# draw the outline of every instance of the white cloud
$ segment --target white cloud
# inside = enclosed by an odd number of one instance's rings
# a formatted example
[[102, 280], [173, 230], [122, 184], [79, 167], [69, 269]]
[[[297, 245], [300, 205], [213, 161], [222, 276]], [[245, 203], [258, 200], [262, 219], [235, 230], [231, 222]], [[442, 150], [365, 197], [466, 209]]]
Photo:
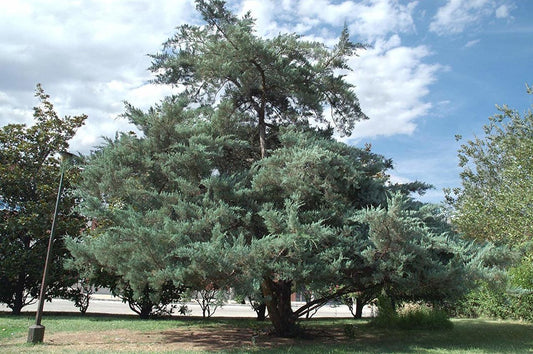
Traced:
[[466, 48], [469, 48], [474, 46], [478, 44], [481, 41], [478, 39], [474, 40], [472, 40], [468, 41], [465, 45]]
[[[353, 58], [349, 64], [356, 70], [347, 74], [347, 79], [354, 84], [363, 109], [371, 119], [357, 124], [352, 138], [372, 137], [378, 135], [411, 134], [416, 128], [416, 119], [426, 114], [431, 107], [430, 103], [423, 101], [437, 72], [442, 67], [423, 63], [431, 53], [426, 46], [410, 47], [402, 46], [399, 33], [415, 31], [412, 14], [418, 3], [414, 0], [404, 5], [394, 0], [371, 0], [334, 2], [330, 0], [323, 0], [290, 2], [246, 0], [240, 4], [240, 14], [249, 10], [257, 18], [258, 32], [263, 35], [273, 35], [279, 32], [290, 32], [298, 28], [308, 30], [303, 39], [321, 41], [331, 46], [337, 42], [340, 28], [346, 20], [352, 35], [373, 43], [373, 47], [360, 53], [360, 57]], [[292, 22], [279, 24], [280, 19], [293, 18]]]
[[495, 14], [497, 18], [508, 18], [510, 15], [510, 10], [508, 6], [504, 4], [500, 6], [496, 9]]
[[253, 18], [256, 19], [256, 24], [260, 32], [266, 34], [276, 35], [278, 33], [276, 23], [273, 18], [276, 13], [277, 8], [275, 2], [271, 1], [251, 0], [244, 0], [241, 5], [241, 15], [247, 12], [250, 12]]
[[367, 0], [358, 2], [352, 1], [346, 1], [339, 3], [333, 3], [327, 0], [311, 1], [301, 0], [299, 4], [299, 12], [301, 15], [313, 18], [317, 18], [331, 25], [338, 26], [345, 22], [349, 25], [349, 28], [352, 33], [361, 37], [365, 40], [371, 41], [391, 33], [409, 32], [414, 30], [414, 25], [412, 13], [417, 4], [416, 0], [409, 3], [405, 6], [394, 0]]
[[436, 79], [436, 73], [444, 67], [437, 64], [427, 64], [423, 62], [431, 53], [426, 46], [410, 47], [402, 46], [398, 37], [394, 36], [387, 41], [379, 41], [373, 48], [361, 53], [360, 57], [351, 59], [351, 64], [356, 70], [348, 74], [347, 79], [354, 83], [363, 110], [371, 119], [357, 124], [351, 138], [373, 137], [381, 135], [386, 136], [397, 134], [412, 134], [416, 127], [416, 119], [427, 114], [432, 104], [424, 102], [424, 98], [429, 92], [429, 87]]
[[449, 0], [445, 5], [439, 8], [430, 25], [430, 30], [440, 35], [453, 34], [462, 32], [468, 27], [479, 22], [485, 18], [494, 15], [499, 18], [509, 17], [510, 8], [504, 4], [497, 7], [497, 3], [502, 1], [492, 0]]
[[404, 184], [408, 183], [413, 182], [411, 179], [397, 175], [393, 173], [392, 172], [389, 176], [389, 179], [392, 184]]
[[13, 122], [31, 123], [31, 107], [38, 103], [33, 96], [36, 83], [42, 83], [46, 92], [50, 94], [58, 115], [88, 114], [89, 118], [72, 143], [78, 151], [87, 152], [91, 147], [91, 143], [101, 135], [114, 135], [115, 131], [129, 129], [126, 123], [112, 119], [123, 111], [123, 100], [132, 100], [133, 104], [146, 107], [148, 102], [154, 103], [167, 91], [156, 88], [141, 89], [151, 77], [147, 69], [151, 62], [146, 54], [160, 51], [161, 43], [173, 33], [176, 26], [182, 23], [198, 21], [192, 0], [175, 2], [167, 1], [131, 1], [127, 2], [95, 1], [20, 1], [14, 0], [3, 6], [0, 15], [0, 92], [5, 93], [0, 111], [0, 121], [2, 125]]
[[[145, 55], [160, 50], [162, 42], [174, 33], [175, 27], [183, 23], [200, 23], [193, 0], [176, 1], [131, 1], [127, 2], [58, 0], [45, 2], [12, 0], [0, 16], [0, 87], [2, 106], [0, 110], [0, 123], [31, 121], [31, 107], [37, 103], [33, 95], [36, 83], [40, 82], [51, 96], [59, 115], [89, 114], [89, 118], [72, 143], [74, 151], [88, 152], [102, 135], [113, 136], [117, 130], [131, 130], [132, 126], [117, 118], [123, 111], [123, 100], [145, 109], [170, 92], [168, 87], [146, 85], [151, 76], [146, 70], [151, 60]], [[356, 136], [394, 135], [399, 133], [410, 134], [416, 127], [416, 119], [427, 112], [431, 105], [423, 100], [440, 66], [424, 64], [430, 53], [425, 46], [411, 47], [402, 46], [398, 33], [415, 31], [412, 15], [417, 1], [373, 0], [335, 2], [331, 0], [276, 0], [270, 1], [248, 0], [234, 0], [229, 4], [241, 14], [248, 10], [257, 18], [258, 34], [270, 36], [283, 32], [295, 32], [303, 34], [305, 39], [321, 40], [328, 45], [335, 44], [345, 19], [354, 35], [375, 45], [350, 62], [356, 70], [346, 77], [357, 85], [356, 89], [364, 110], [372, 119], [356, 126]]]

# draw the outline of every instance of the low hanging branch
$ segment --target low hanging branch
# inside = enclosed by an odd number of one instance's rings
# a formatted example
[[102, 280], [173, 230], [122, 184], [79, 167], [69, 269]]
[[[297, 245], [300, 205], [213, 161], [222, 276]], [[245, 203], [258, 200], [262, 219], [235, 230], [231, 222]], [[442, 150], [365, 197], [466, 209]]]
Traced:
[[293, 314], [296, 318], [301, 317], [325, 305], [329, 301], [340, 297], [344, 295], [353, 291], [354, 290], [348, 287], [343, 287], [345, 288], [341, 288], [335, 292], [326, 296], [319, 298], [307, 303], [303, 306], [296, 310]]

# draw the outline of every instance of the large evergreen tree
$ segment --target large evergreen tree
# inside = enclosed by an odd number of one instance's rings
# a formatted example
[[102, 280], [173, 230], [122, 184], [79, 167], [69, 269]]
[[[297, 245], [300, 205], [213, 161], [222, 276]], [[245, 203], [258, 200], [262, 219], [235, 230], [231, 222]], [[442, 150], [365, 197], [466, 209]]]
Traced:
[[[442, 298], [442, 283], [450, 290], [455, 289], [448, 280], [458, 278], [461, 272], [449, 272], [451, 260], [459, 267], [458, 252], [444, 244], [430, 219], [411, 219], [398, 212], [395, 233], [387, 235], [405, 255], [383, 248], [382, 235], [363, 225], [371, 221], [357, 217], [362, 209], [387, 205], [387, 194], [391, 187], [386, 184], [390, 161], [365, 149], [360, 149], [335, 141], [330, 132], [301, 127], [280, 128], [276, 149], [266, 158], [253, 162], [254, 150], [249, 141], [250, 127], [241, 125], [239, 121], [229, 122], [223, 112], [207, 108], [191, 109], [183, 98], [169, 98], [146, 114], [129, 106], [127, 116], [143, 132], [142, 136], [124, 133], [109, 141], [89, 158], [80, 187], [83, 214], [98, 221], [95, 229], [86, 232], [85, 237], [69, 244], [78, 264], [105, 270], [134, 292], [132, 296], [140, 302], [145, 295], [151, 297], [151, 303], [161, 301], [161, 291], [171, 283], [178, 297], [180, 289], [234, 289], [243, 296], [261, 288], [275, 332], [282, 336], [294, 334], [296, 319], [328, 301], [348, 292], [387, 289], [399, 299]], [[294, 312], [291, 307], [290, 294], [303, 287], [316, 291], [316, 299]], [[409, 273], [398, 274], [394, 281], [386, 281], [386, 271], [409, 266]], [[429, 293], [407, 291], [411, 283], [424, 283]], [[400, 281], [406, 274], [417, 279]], [[323, 289], [333, 289], [322, 297]], [[230, 134], [223, 134], [231, 124]]]
[[[419, 241], [441, 236], [421, 218], [411, 218], [399, 212], [393, 215], [391, 223], [397, 228], [390, 241], [411, 246], [403, 258], [389, 253], [389, 269], [409, 265], [411, 274], [398, 272], [396, 281], [384, 282], [385, 267], [381, 265], [379, 253], [384, 251], [378, 241], [381, 234], [368, 225], [379, 218], [360, 218], [359, 211], [369, 208], [380, 217], [392, 192], [399, 191], [405, 195], [429, 187], [424, 184], [390, 185], [387, 174], [391, 161], [366, 149], [359, 149], [333, 140], [333, 129], [320, 130], [311, 127], [310, 120], [325, 121], [324, 105], [332, 108], [332, 124], [343, 133], [350, 132], [355, 121], [364, 118], [352, 88], [337, 72], [358, 46], [351, 43], [345, 30], [337, 46], [331, 50], [320, 44], [303, 41], [295, 35], [280, 35], [272, 39], [258, 38], [253, 31], [253, 21], [248, 15], [238, 18], [226, 10], [223, 2], [198, 0], [196, 5], [206, 21], [206, 26], [180, 26], [176, 35], [167, 42], [162, 53], [154, 56], [153, 70], [159, 74], [157, 81], [186, 87], [182, 95], [168, 98], [146, 113], [127, 105], [126, 115], [142, 134], [123, 133], [108, 141], [89, 157], [79, 189], [83, 214], [98, 221], [97, 227], [69, 246], [80, 268], [90, 263], [121, 279], [139, 299], [148, 288], [154, 301], [165, 284], [180, 289], [234, 289], [244, 295], [260, 290], [276, 333], [283, 336], [293, 335], [297, 318], [328, 300], [349, 292], [386, 288], [400, 298], [424, 298], [408, 292], [408, 284], [399, 280], [404, 275], [416, 274], [419, 279], [429, 271], [428, 281], [449, 280], [442, 275], [458, 257], [439, 240], [426, 250]], [[305, 287], [316, 291], [317, 298], [296, 311], [291, 308], [290, 293]], [[409, 256], [412, 250], [420, 253], [421, 261]], [[433, 283], [433, 294], [441, 290]], [[420, 206], [411, 201], [409, 207]]]
[[[144, 318], [161, 305], [178, 299], [185, 288], [205, 286], [217, 279], [220, 284], [229, 268], [222, 265], [220, 256], [211, 253], [207, 247], [223, 241], [226, 236], [238, 235], [242, 224], [246, 222], [244, 211], [225, 201], [233, 197], [231, 173], [240, 172], [247, 163], [245, 157], [249, 148], [246, 142], [213, 130], [215, 120], [202, 122], [201, 116], [208, 113], [206, 109], [185, 109], [189, 101], [181, 97], [170, 97], [146, 114], [128, 105], [126, 116], [143, 132], [141, 137], [131, 133], [123, 133], [108, 141], [89, 157], [78, 190], [82, 198], [81, 211], [85, 216], [95, 221], [95, 228], [87, 231], [83, 240], [71, 240], [69, 247], [76, 259], [74, 265], [96, 281], [111, 287], [113, 291], [131, 304], [136, 302], [137, 312]], [[101, 274], [100, 269], [104, 269], [106, 274]]]
[[[185, 92], [191, 99], [204, 105], [215, 105], [224, 110], [226, 115], [238, 115], [241, 122], [256, 127], [259, 152], [252, 159], [266, 158], [269, 144], [275, 145], [280, 125], [303, 123], [307, 124], [310, 120], [332, 124], [341, 134], [350, 134], [355, 122], [366, 118], [360, 107], [352, 85], [346, 82], [340, 71], [350, 69], [345, 62], [363, 45], [351, 43], [346, 27], [342, 32], [338, 44], [330, 49], [321, 43], [305, 41], [294, 34], [281, 34], [271, 39], [260, 38], [254, 32], [254, 21], [249, 14], [239, 18], [226, 9], [225, 2], [217, 0], [197, 0], [196, 5], [206, 23], [204, 26], [180, 25], [176, 34], [166, 42], [162, 52], [153, 56], [152, 71], [157, 73], [157, 82], [185, 86]], [[327, 120], [324, 111], [325, 106], [330, 107], [331, 119]], [[265, 279], [264, 292], [272, 292], [266, 288], [266, 284], [276, 284], [271, 280]], [[260, 232], [256, 237], [263, 237]]]
[[[34, 108], [34, 124], [30, 126], [22, 124], [10, 124], [0, 128], [0, 302], [4, 302], [16, 314], [38, 296], [59, 182], [60, 174], [60, 163], [56, 156], [58, 152], [67, 150], [69, 141], [86, 119], [85, 115], [61, 118], [56, 114], [48, 96], [38, 84], [36, 94], [41, 104]], [[63, 235], [78, 235], [83, 225], [83, 219], [72, 211], [75, 200], [69, 192], [71, 184], [78, 173], [78, 169], [70, 169], [65, 172], [64, 186], [56, 228], [57, 236], [55, 241], [50, 266], [48, 292], [52, 293], [62, 287], [70, 285], [62, 268], [63, 261], [68, 253], [63, 244]]]
[[[312, 119], [318, 122], [329, 122], [341, 133], [348, 134], [353, 130], [354, 122], [366, 118], [361, 109], [352, 85], [345, 81], [340, 71], [350, 69], [345, 62], [363, 45], [351, 43], [346, 27], [342, 32], [338, 44], [333, 48], [328, 48], [322, 43], [305, 41], [295, 34], [281, 34], [268, 40], [255, 35], [254, 22], [249, 13], [240, 19], [226, 9], [224, 0], [196, 0], [197, 8], [207, 24], [201, 26], [181, 25], [176, 34], [166, 42], [161, 53], [154, 55], [151, 70], [157, 73], [157, 82], [184, 86], [190, 98], [203, 104], [212, 105], [218, 102], [229, 106], [227, 114], [234, 112], [246, 113], [242, 117], [256, 125], [261, 158], [266, 156], [268, 145], [268, 131], [283, 123], [293, 123]], [[331, 121], [326, 119], [324, 108], [326, 104], [331, 110]]]

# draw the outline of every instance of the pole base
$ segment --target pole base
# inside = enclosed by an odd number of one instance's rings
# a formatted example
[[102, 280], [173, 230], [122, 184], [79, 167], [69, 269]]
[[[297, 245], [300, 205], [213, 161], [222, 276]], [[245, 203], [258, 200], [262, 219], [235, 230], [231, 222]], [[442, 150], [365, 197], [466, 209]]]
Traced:
[[29, 327], [29, 329], [27, 343], [42, 343], [44, 338], [45, 326], [39, 325], [33, 325]]

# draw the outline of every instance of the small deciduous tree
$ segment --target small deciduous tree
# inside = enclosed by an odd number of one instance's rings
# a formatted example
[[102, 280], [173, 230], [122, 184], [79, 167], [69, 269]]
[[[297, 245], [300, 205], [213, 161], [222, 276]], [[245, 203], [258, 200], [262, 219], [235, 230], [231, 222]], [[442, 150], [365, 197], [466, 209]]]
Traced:
[[522, 115], [517, 111], [506, 106], [498, 107], [500, 113], [489, 119], [489, 123], [484, 126], [485, 137], [477, 137], [463, 144], [459, 151], [462, 187], [448, 192], [448, 198], [455, 211], [452, 220], [459, 230], [468, 237], [508, 244], [524, 243], [533, 239], [533, 158], [533, 114], [530, 109]]
[[[36, 96], [40, 101], [40, 105], [34, 108], [34, 124], [30, 126], [22, 124], [10, 124], [0, 128], [0, 301], [6, 304], [16, 314], [38, 296], [59, 182], [60, 172], [60, 163], [56, 156], [58, 152], [67, 150], [69, 141], [86, 119], [85, 115], [61, 118], [56, 113], [48, 95], [44, 91], [41, 86], [37, 85]], [[77, 236], [84, 225], [84, 220], [72, 210], [76, 201], [70, 192], [72, 183], [77, 177], [78, 172], [75, 168], [66, 171], [59, 213], [57, 220], [56, 237], [53, 248], [47, 296], [75, 282], [76, 278], [71, 278], [63, 270], [63, 260], [69, 255], [63, 244], [63, 235]]]
[[[509, 270], [508, 275], [500, 270], [495, 276], [480, 281], [480, 286], [465, 299], [465, 307], [474, 313], [493, 316], [525, 318], [522, 313], [531, 313], [531, 286], [531, 244], [533, 236], [533, 114], [530, 107], [523, 115], [505, 105], [498, 108], [499, 113], [489, 118], [489, 122], [483, 127], [484, 136], [475, 138], [461, 145], [458, 154], [462, 170], [461, 175], [462, 187], [448, 191], [447, 199], [453, 209], [452, 222], [466, 237], [483, 242], [489, 241], [502, 246], [499, 250], [501, 259], [516, 252], [522, 255], [522, 261], [513, 267], [506, 266]], [[528, 93], [533, 94], [531, 88], [527, 87]]]

